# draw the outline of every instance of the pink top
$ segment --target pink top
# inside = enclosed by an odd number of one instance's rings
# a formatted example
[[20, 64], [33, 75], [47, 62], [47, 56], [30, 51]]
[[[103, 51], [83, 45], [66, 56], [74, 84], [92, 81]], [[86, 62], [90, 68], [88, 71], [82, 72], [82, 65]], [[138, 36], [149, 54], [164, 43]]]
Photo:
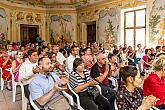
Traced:
[[[19, 73], [18, 71], [14, 73], [15, 81], [18, 81]], [[15, 62], [16, 60], [16, 68], [20, 65], [20, 61], [19, 63], [16, 59]]]
[[90, 70], [93, 65], [95, 62], [94, 61], [94, 57], [93, 59], [92, 55], [83, 55], [82, 58], [85, 64], [85, 69]]

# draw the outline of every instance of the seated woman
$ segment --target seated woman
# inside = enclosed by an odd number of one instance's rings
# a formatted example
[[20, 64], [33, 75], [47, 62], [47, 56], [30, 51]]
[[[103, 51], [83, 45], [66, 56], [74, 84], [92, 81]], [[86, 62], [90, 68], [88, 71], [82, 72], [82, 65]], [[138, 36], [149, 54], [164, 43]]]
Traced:
[[85, 69], [90, 70], [92, 66], [93, 66], [96, 61], [94, 61], [94, 59], [92, 55], [91, 56], [92, 52], [91, 54], [91, 49], [88, 47], [84, 49], [85, 55], [82, 56], [83, 61], [84, 63]]
[[137, 69], [136, 67], [130, 66], [125, 66], [120, 69], [120, 74], [124, 84], [119, 87], [116, 100], [118, 109], [121, 110], [146, 110], [150, 108], [154, 105], [157, 100], [156, 97], [155, 97], [151, 95], [147, 97], [143, 98], [143, 93], [141, 89], [139, 87], [141, 86], [142, 82], [141, 77], [140, 79], [140, 74]]
[[21, 51], [17, 51], [16, 55], [16, 59], [12, 62], [12, 69], [14, 74], [15, 80], [16, 81], [18, 81], [19, 74], [18, 71], [20, 67], [20, 65], [24, 62], [23, 57], [23, 52]]
[[144, 95], [144, 96], [153, 95], [158, 98], [161, 99], [157, 101], [156, 104], [157, 107], [163, 110], [165, 110], [165, 55], [163, 55], [161, 56], [153, 62], [153, 69], [155, 72], [151, 74], [145, 79], [143, 87]]
[[148, 70], [150, 67], [151, 62], [152, 63], [151, 53], [151, 49], [146, 49], [145, 52], [145, 54], [142, 59], [145, 61], [143, 67], [143, 68]]
[[12, 57], [8, 55], [6, 51], [2, 51], [2, 54], [0, 58], [0, 66], [2, 69], [3, 74], [2, 75], [3, 80], [8, 81], [7, 85], [7, 89], [11, 91], [12, 90], [11, 86], [10, 82], [11, 84], [11, 79], [12, 77], [10, 71], [6, 70], [10, 68], [11, 68], [12, 61]]
[[79, 58], [76, 58], [73, 63], [73, 66], [74, 70], [73, 74], [70, 74], [69, 81], [69, 83], [71, 87], [79, 96], [80, 100], [80, 104], [83, 109], [88, 110], [100, 110], [98, 109], [105, 110], [110, 110], [110, 105], [107, 99], [103, 97], [103, 96], [99, 94], [95, 99], [92, 97], [88, 91], [91, 86], [96, 86], [94, 85], [99, 84], [94, 80], [90, 79], [90, 74], [88, 72], [84, 72], [84, 67], [83, 60]]

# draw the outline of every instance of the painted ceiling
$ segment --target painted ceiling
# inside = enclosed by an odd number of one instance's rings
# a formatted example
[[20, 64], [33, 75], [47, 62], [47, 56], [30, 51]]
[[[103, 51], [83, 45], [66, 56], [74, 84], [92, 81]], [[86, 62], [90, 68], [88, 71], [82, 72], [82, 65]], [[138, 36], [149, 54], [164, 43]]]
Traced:
[[53, 7], [54, 6], [66, 6], [79, 7], [88, 5], [96, 3], [110, 1], [115, 1], [113, 0], [5, 0], [12, 3], [23, 4], [37, 6], [41, 6], [43, 7], [48, 6], [52, 7], [51, 6]]

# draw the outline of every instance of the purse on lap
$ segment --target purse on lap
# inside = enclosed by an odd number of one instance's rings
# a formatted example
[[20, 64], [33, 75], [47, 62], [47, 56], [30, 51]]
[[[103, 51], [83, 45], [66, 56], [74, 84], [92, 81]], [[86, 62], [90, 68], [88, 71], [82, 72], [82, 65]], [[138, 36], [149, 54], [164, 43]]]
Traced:
[[94, 100], [100, 95], [100, 93], [99, 89], [95, 86], [91, 87], [93, 88], [88, 89], [88, 93], [92, 96]]
[[44, 107], [45, 110], [72, 110], [69, 104], [63, 95], [59, 95], [59, 96], [48, 102]]

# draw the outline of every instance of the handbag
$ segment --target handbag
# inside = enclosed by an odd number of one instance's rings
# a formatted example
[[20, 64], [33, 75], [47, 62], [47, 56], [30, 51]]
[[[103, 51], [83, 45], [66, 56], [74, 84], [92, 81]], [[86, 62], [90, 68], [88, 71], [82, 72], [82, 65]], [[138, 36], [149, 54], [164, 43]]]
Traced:
[[89, 87], [88, 91], [89, 95], [91, 95], [92, 96], [94, 100], [100, 95], [100, 93], [99, 89], [95, 86], [91, 87]]
[[[72, 110], [69, 104], [63, 95], [59, 95], [59, 96], [49, 101], [44, 107], [45, 110]], [[55, 82], [56, 82], [52, 75], [50, 73], [50, 75], [52, 78], [55, 84]]]
[[72, 110], [69, 104], [63, 95], [59, 95], [59, 96], [48, 102], [44, 107], [45, 110]]

